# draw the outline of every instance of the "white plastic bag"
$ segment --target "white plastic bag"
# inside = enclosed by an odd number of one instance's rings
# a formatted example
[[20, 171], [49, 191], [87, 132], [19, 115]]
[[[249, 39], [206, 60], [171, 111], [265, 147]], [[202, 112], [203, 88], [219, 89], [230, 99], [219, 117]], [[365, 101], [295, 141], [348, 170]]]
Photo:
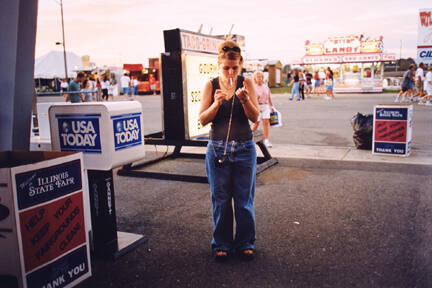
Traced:
[[273, 107], [273, 112], [270, 113], [270, 126], [273, 127], [281, 127], [282, 125], [282, 115], [277, 109]]

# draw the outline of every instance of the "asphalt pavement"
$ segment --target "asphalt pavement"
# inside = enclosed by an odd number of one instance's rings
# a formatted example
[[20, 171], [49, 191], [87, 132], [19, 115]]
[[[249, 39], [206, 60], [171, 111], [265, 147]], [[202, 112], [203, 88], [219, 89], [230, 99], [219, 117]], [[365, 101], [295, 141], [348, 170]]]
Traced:
[[[391, 103], [393, 94], [336, 95], [336, 101], [326, 101], [320, 97], [298, 102], [289, 100], [286, 94], [273, 96], [273, 103], [283, 115], [283, 126], [270, 131], [274, 147], [269, 150], [279, 160], [279, 164], [258, 175], [255, 202], [257, 230], [256, 259], [248, 264], [234, 258], [223, 264], [214, 262], [211, 255], [211, 209], [209, 187], [205, 184], [116, 176], [114, 180], [118, 230], [146, 235], [149, 241], [115, 261], [93, 259], [93, 276], [77, 287], [432, 287], [432, 235], [431, 216], [432, 137], [430, 129], [432, 111], [431, 107], [414, 105], [413, 143], [412, 155], [408, 157], [377, 156], [368, 151], [354, 149], [350, 118], [357, 112], [372, 113], [374, 105]], [[146, 168], [153, 171], [187, 172], [193, 175], [204, 175], [204, 162], [198, 159], [174, 159]], [[136, 96], [137, 100], [143, 103], [146, 134], [161, 131], [160, 112], [160, 100], [158, 96]], [[166, 147], [146, 145], [147, 159], [151, 159], [165, 152]], [[203, 153], [202, 148], [189, 148], [185, 151]]]

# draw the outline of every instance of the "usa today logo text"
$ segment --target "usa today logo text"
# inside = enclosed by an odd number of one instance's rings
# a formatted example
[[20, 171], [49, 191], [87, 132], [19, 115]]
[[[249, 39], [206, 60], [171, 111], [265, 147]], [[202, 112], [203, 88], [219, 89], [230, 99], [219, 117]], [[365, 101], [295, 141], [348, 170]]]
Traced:
[[115, 151], [120, 150], [143, 144], [142, 143], [141, 129], [140, 112], [136, 113], [125, 114], [112, 116], [110, 117], [113, 121], [114, 141]]
[[60, 142], [60, 147], [62, 151], [77, 151], [87, 153], [101, 153], [100, 131], [99, 126], [99, 120], [100, 114], [61, 114], [55, 116], [58, 120], [58, 126]]

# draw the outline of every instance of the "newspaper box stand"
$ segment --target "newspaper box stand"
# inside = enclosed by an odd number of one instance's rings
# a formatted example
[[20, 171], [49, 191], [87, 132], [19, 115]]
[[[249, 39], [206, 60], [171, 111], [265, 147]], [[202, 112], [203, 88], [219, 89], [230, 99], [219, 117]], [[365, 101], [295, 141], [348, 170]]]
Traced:
[[381, 154], [403, 156], [408, 156], [411, 151], [413, 106], [409, 104], [389, 104], [387, 105], [378, 105], [374, 107], [373, 138], [373, 148], [372, 150], [373, 154]]
[[4, 288], [11, 287], [71, 287], [91, 276], [89, 231], [91, 230], [87, 183], [83, 167], [82, 153], [52, 152], [29, 152], [7, 151], [0, 154], [0, 287]]
[[113, 177], [112, 169], [116, 167], [142, 159], [145, 155], [143, 129], [142, 106], [138, 101], [123, 101], [121, 102], [110, 102], [102, 103], [98, 102], [51, 106], [49, 110], [51, 133], [52, 149], [62, 151], [79, 151], [84, 153], [84, 168], [88, 170], [88, 178], [92, 220], [93, 250], [96, 256], [103, 257], [116, 258], [130, 251], [147, 240], [141, 235], [117, 231]]

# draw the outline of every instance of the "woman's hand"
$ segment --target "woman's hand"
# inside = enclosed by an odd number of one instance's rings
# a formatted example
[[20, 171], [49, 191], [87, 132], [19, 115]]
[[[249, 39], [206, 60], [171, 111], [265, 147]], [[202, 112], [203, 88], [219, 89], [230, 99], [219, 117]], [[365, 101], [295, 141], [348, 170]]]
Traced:
[[248, 101], [249, 99], [249, 92], [246, 84], [243, 81], [243, 84], [244, 86], [236, 90], [235, 95], [236, 93], [237, 98], [239, 98], [239, 99], [242, 104]]
[[226, 93], [222, 92], [222, 90], [221, 89], [217, 89], [215, 90], [214, 99], [214, 104], [218, 106], [216, 107], [220, 107], [222, 105], [222, 101], [226, 98]]

